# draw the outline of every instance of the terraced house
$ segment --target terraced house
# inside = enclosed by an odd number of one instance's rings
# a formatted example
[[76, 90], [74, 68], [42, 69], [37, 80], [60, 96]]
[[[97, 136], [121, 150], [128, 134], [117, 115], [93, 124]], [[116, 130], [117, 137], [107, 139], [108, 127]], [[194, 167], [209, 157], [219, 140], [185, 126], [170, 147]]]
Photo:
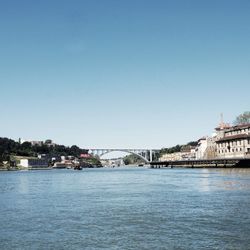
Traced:
[[225, 127], [216, 128], [217, 132], [217, 138], [216, 142], [217, 154], [218, 158], [250, 158], [250, 123], [246, 124], [238, 125], [235, 126]]

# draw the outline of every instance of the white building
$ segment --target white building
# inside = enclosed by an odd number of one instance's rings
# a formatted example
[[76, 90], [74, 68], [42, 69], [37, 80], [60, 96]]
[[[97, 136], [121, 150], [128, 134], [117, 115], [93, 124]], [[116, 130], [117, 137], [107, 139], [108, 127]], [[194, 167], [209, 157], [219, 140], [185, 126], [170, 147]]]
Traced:
[[216, 145], [215, 140], [216, 142], [216, 136], [214, 135], [211, 137], [204, 137], [198, 140], [198, 144], [196, 148], [196, 158], [197, 160], [206, 159], [211, 159], [216, 158]]
[[198, 144], [196, 148], [196, 159], [204, 159], [205, 152], [207, 148], [208, 143], [207, 141], [207, 137], [203, 137], [198, 140]]
[[172, 161], [187, 160], [191, 160], [195, 159], [195, 148], [191, 147], [187, 147], [189, 148], [183, 149], [182, 148], [181, 152], [169, 153], [167, 153], [161, 156], [159, 160], [162, 161]]
[[180, 152], [176, 152], [174, 153], [167, 153], [163, 155], [159, 158], [159, 161], [175, 161], [184, 159], [182, 157], [182, 155], [185, 153]]

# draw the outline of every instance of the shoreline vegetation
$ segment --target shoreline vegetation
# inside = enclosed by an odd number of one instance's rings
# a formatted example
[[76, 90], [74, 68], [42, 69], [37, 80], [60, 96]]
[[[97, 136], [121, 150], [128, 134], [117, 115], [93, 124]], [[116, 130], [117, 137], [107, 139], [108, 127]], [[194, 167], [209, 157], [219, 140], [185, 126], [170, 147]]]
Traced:
[[[8, 138], [4, 138], [0, 137], [0, 170], [17, 170], [28, 169], [23, 167], [19, 164], [22, 159], [32, 160], [41, 159], [48, 163], [40, 169], [44, 169], [47, 167], [47, 169], [54, 167], [56, 162], [62, 162], [62, 158], [69, 165], [71, 162], [73, 166], [79, 164], [83, 167], [102, 167], [101, 162], [97, 158], [92, 156], [88, 154], [88, 150], [80, 148], [75, 145], [69, 147], [52, 143], [52, 140], [48, 140], [34, 144], [30, 142], [17, 142], [13, 140]], [[81, 155], [88, 156], [84, 158], [80, 158]], [[35, 168], [39, 170], [39, 167]]]

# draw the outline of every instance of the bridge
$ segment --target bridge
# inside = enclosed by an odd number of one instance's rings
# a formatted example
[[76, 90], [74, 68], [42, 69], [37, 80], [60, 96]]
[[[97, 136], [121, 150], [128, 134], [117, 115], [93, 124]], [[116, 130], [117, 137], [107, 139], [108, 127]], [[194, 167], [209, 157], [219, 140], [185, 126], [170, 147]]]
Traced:
[[91, 148], [93, 149], [89, 149], [89, 153], [95, 156], [101, 157], [102, 156], [111, 152], [123, 152], [136, 155], [147, 163], [152, 162], [156, 157], [156, 153], [157, 153], [161, 150], [157, 149], [127, 149], [123, 148], [117, 149], [95, 149]]

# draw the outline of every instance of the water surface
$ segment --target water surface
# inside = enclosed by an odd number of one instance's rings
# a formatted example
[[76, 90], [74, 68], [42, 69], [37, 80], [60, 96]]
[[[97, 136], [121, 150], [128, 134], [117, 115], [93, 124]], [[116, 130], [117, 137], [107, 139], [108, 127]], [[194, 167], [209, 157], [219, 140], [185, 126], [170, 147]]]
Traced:
[[154, 169], [138, 168], [120, 169], [91, 169], [80, 171], [66, 170], [8, 172], [0, 172], [0, 249], [6, 249], [250, 249], [250, 169]]

